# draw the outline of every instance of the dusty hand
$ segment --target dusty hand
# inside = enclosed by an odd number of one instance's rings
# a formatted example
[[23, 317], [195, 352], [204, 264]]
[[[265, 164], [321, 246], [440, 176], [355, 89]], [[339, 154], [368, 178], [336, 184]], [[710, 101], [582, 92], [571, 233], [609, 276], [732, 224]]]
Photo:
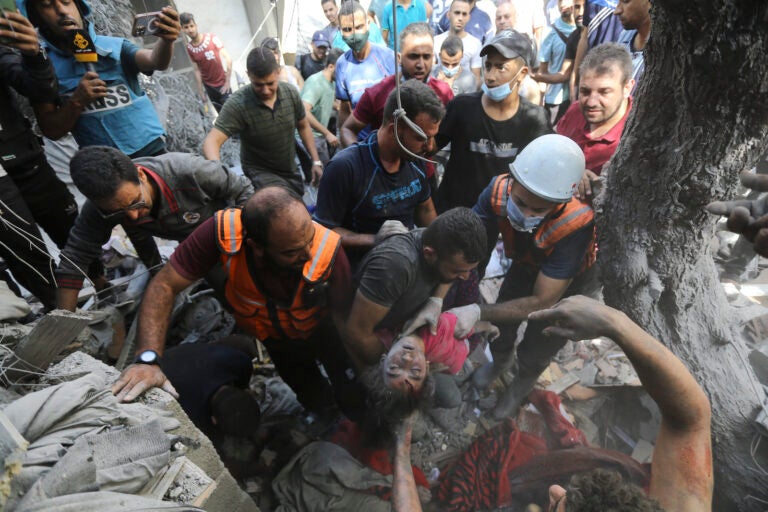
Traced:
[[35, 28], [27, 18], [17, 12], [5, 11], [5, 17], [0, 16], [0, 37], [4, 37], [12, 40], [6, 45], [20, 50], [22, 54], [30, 56], [36, 55], [40, 50], [40, 46]]
[[481, 311], [479, 305], [475, 304], [471, 304], [462, 307], [454, 308], [448, 311], [456, 316], [457, 319], [454, 331], [454, 337], [457, 339], [462, 339], [467, 337], [481, 317]]
[[492, 342], [500, 336], [500, 332], [499, 328], [495, 325], [487, 321], [478, 321], [474, 327], [474, 334], [484, 334], [488, 342]]
[[120, 402], [128, 402], [132, 401], [148, 389], [158, 386], [178, 399], [179, 395], [171, 383], [162, 371], [159, 366], [147, 364], [133, 364], [124, 370], [118, 379], [113, 385], [111, 390]]
[[322, 165], [317, 164], [313, 164], [311, 171], [312, 173], [312, 177], [311, 186], [318, 187], [323, 174], [323, 169]]
[[96, 72], [90, 71], [85, 73], [81, 79], [75, 91], [71, 97], [71, 99], [80, 103], [86, 105], [94, 101], [107, 95], [107, 84], [99, 78], [99, 76]]
[[[727, 226], [730, 231], [741, 234], [748, 240], [753, 243], [755, 252], [763, 256], [768, 256], [768, 196], [755, 200], [716, 201], [709, 204], [705, 207], [709, 213], [728, 217]], [[768, 175], [761, 175], [744, 172], [740, 174], [742, 184], [747, 187], [760, 192], [768, 191]]]
[[402, 335], [406, 336], [412, 333], [422, 326], [428, 325], [432, 334], [435, 335], [437, 331], [437, 326], [442, 309], [444, 299], [436, 297], [430, 297], [424, 304], [417, 314], [404, 325]]
[[591, 171], [587, 169], [584, 174], [579, 184], [577, 192], [574, 195], [577, 199], [586, 200], [597, 194], [600, 177]]
[[381, 227], [375, 236], [375, 243], [377, 245], [387, 238], [393, 235], [397, 234], [406, 233], [410, 230], [400, 221], [396, 220], [388, 220], [383, 223]]
[[546, 323], [550, 325], [542, 330], [544, 334], [558, 336], [575, 340], [590, 339], [602, 336], [612, 337], [616, 320], [620, 312], [593, 299], [583, 296], [574, 296], [562, 300], [551, 308], [530, 313], [528, 319]]
[[327, 136], [326, 134], [326, 139], [329, 145], [333, 147], [338, 147], [339, 143], [339, 139], [333, 133], [329, 132]]
[[165, 6], [162, 10], [156, 22], [156, 26], [163, 31], [159, 33], [156, 36], [168, 42], [172, 43], [177, 39], [181, 30], [178, 13], [171, 6]]

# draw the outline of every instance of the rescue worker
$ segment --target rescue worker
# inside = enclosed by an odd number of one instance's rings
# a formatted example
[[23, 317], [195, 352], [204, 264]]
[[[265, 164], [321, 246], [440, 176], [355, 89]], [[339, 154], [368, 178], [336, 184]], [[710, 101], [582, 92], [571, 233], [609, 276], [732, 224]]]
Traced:
[[[349, 264], [341, 246], [341, 236], [313, 221], [300, 197], [292, 190], [280, 187], [265, 187], [252, 196], [243, 209], [227, 209], [220, 211], [194, 231], [174, 252], [169, 262], [149, 284], [139, 313], [137, 361], [125, 370], [112, 389], [120, 401], [131, 401], [150, 387], [161, 387], [175, 395], [175, 390], [159, 365], [163, 350], [171, 311], [176, 295], [204, 275], [220, 261], [228, 273], [225, 295], [239, 327], [245, 332], [258, 338], [266, 347], [279, 375], [296, 393], [298, 401], [309, 411], [326, 420], [335, 413], [332, 393], [346, 415], [354, 419], [357, 404], [364, 403], [360, 388], [354, 381], [354, 374], [338, 333], [347, 315], [352, 294]], [[318, 369], [318, 360], [322, 363], [334, 389]]]
[[579, 294], [594, 295], [599, 285], [592, 267], [595, 260], [594, 212], [591, 208], [573, 197], [585, 169], [583, 152], [575, 142], [561, 135], [549, 134], [533, 140], [510, 166], [511, 174], [494, 177], [473, 208], [485, 224], [491, 252], [501, 231], [506, 256], [514, 260], [503, 281], [496, 304], [470, 305], [450, 310], [457, 316], [456, 337], [465, 336], [478, 320], [486, 320], [500, 327], [501, 335], [490, 347], [494, 361], [478, 369], [472, 376], [475, 387], [485, 388], [515, 363], [514, 380], [501, 396], [493, 412], [494, 418], [500, 419], [511, 415], [528, 395], [540, 374], [549, 364], [552, 357], [564, 346], [566, 339], [542, 334], [542, 324], [530, 319], [515, 357], [515, 343], [520, 323], [528, 318], [529, 313], [551, 307], [563, 297]]

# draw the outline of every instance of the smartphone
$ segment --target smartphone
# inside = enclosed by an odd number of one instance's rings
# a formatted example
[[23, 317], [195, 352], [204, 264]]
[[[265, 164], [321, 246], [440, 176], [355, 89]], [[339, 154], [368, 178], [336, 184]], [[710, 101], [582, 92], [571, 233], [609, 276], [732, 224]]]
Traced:
[[[0, 14], [4, 18], [6, 18], [5, 11], [16, 12], [17, 8], [15, 0], [0, 0]], [[15, 41], [9, 38], [5, 37], [0, 37], [0, 44], [6, 45], [15, 42]], [[9, 23], [2, 23], [2, 28], [5, 30], [13, 30]]]
[[162, 34], [165, 31], [157, 26], [157, 22], [158, 18], [161, 13], [159, 10], [154, 12], [150, 12], [138, 14], [134, 16], [132, 31], [132, 35], [135, 37], [139, 37]]

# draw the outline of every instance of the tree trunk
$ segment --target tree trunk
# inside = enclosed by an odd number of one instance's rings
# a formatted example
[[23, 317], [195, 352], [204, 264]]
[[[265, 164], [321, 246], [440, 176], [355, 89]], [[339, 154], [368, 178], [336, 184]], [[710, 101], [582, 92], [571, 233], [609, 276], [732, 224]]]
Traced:
[[755, 463], [749, 447], [756, 433], [751, 423], [765, 397], [748, 362], [747, 349], [718, 280], [710, 249], [716, 219], [702, 209], [710, 201], [732, 197], [740, 170], [752, 167], [766, 148], [768, 128], [768, 3], [761, 0], [655, 0], [652, 11], [653, 27], [651, 39], [645, 51], [646, 69], [620, 146], [608, 169], [604, 194], [597, 205], [600, 255], [606, 303], [623, 311], [669, 347], [689, 368], [708, 394], [712, 404], [716, 511], [764, 510], [768, 495], [768, 477]]

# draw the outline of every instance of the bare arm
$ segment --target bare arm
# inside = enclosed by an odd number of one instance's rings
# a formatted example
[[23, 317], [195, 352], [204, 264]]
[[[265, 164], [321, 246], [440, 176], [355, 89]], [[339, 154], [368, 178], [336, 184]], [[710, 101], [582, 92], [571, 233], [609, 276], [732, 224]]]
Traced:
[[135, 57], [136, 64], [140, 71], [145, 72], [151, 72], [157, 70], [164, 70], [169, 66], [172, 56], [174, 43], [178, 37], [181, 29], [178, 14], [173, 8], [167, 6], [162, 9], [161, 13], [158, 17], [157, 26], [164, 31], [158, 35], [159, 40], [152, 49], [141, 49], [136, 52]]
[[416, 224], [420, 227], [426, 227], [430, 225], [437, 215], [432, 198], [430, 198], [417, 206], [414, 215]]
[[[351, 115], [351, 106], [350, 102], [345, 100], [341, 100], [339, 104], [337, 126], [343, 126], [346, 122], [347, 118]], [[342, 145], [343, 143], [343, 137], [342, 139]]]
[[396, 443], [394, 459], [393, 478], [393, 510], [396, 512], [421, 512], [422, 510], [412, 469], [410, 456], [411, 450], [412, 428], [414, 418], [411, 416], [403, 421], [396, 434]]
[[370, 249], [376, 245], [375, 236], [374, 234], [358, 233], [342, 227], [337, 227], [332, 229], [342, 236], [342, 246], [346, 249]]
[[571, 95], [571, 100], [574, 101], [578, 98], [578, 91], [579, 69], [582, 61], [588, 50], [588, 27], [584, 27], [581, 32], [576, 54], [573, 66], [574, 70], [573, 75]]
[[315, 164], [320, 161], [314, 141], [314, 137], [312, 133], [308, 117], [306, 116], [297, 122], [297, 129], [300, 137], [311, 157], [313, 162], [312, 169], [312, 183], [314, 186], [318, 186], [323, 173], [323, 169], [322, 164]]
[[[139, 324], [137, 338], [137, 353], [147, 350], [152, 350], [162, 355], [164, 348], [170, 314], [176, 296], [195, 281], [182, 277], [170, 264], [166, 264], [150, 282], [144, 295], [139, 313]], [[175, 395], [175, 390], [158, 365], [134, 364], [124, 370], [119, 378], [112, 387], [112, 391], [119, 401], [131, 401], [148, 389], [159, 386]]]
[[500, 324], [519, 321], [527, 319], [529, 314], [535, 311], [551, 307], [560, 299], [571, 283], [571, 279], [552, 279], [540, 272], [537, 277], [532, 295], [496, 304], [485, 304], [480, 306], [481, 318], [494, 324]]
[[384, 348], [374, 331], [375, 326], [388, 314], [389, 308], [379, 305], [368, 299], [359, 291], [357, 291], [346, 326], [346, 336], [344, 336], [347, 349], [355, 364], [362, 368], [363, 366], [376, 364], [384, 352]]
[[382, 28], [381, 30], [382, 38], [386, 45], [387, 42], [388, 43], [389, 30], [388, 29], [384, 29]]
[[220, 152], [221, 146], [230, 137], [220, 130], [214, 127], [211, 130], [204, 140], [202, 148], [203, 156], [209, 160], [220, 160]]
[[303, 101], [308, 122], [312, 128], [321, 133], [332, 146], [338, 146], [338, 140], [336, 136], [328, 130], [327, 126], [323, 125], [311, 112], [313, 105], [307, 101]]
[[231, 75], [233, 70], [232, 63], [232, 59], [230, 55], [225, 48], [221, 48], [219, 52], [221, 58], [225, 66], [226, 81], [222, 92], [226, 93], [231, 91]]
[[207, 103], [207, 96], [204, 89], [202, 78], [200, 71], [197, 65], [193, 63], [193, 68], [195, 80], [199, 97], [203, 103]]
[[548, 63], [545, 62], [540, 64], [539, 72], [534, 74], [534, 79], [539, 82], [550, 83], [552, 84], [557, 83], [564, 83], [569, 81], [572, 69], [573, 60], [564, 60], [561, 70], [555, 73], [549, 73], [548, 67]]
[[54, 140], [61, 138], [74, 128], [81, 114], [90, 103], [107, 95], [107, 87], [105, 82], [99, 78], [97, 73], [89, 71], [83, 76], [74, 92], [61, 106], [51, 103], [42, 103], [33, 105], [36, 117], [43, 133], [47, 137]]
[[635, 368], [644, 387], [659, 407], [662, 417], [661, 425], [653, 456], [650, 495], [658, 500], [664, 509], [670, 512], [707, 511], [711, 509], [713, 483], [710, 428], [711, 411], [708, 399], [686, 367], [663, 345], [633, 322], [623, 313], [586, 297], [579, 296], [565, 299], [553, 308], [531, 314], [530, 319], [551, 323], [543, 332], [573, 339], [583, 339], [606, 336], [614, 340], [623, 350]]
[[[359, 132], [365, 128], [366, 124], [355, 117], [354, 113], [350, 113], [346, 118], [339, 131], [342, 147], [347, 147], [356, 143]], [[341, 110], [340, 112], [340, 118], [341, 116]]]

